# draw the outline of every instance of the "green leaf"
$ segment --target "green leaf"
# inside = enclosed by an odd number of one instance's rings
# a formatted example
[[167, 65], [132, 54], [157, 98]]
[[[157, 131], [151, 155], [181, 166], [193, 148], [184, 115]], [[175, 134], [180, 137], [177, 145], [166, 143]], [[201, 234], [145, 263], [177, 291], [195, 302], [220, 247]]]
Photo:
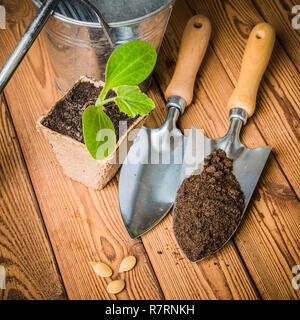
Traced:
[[[96, 106], [89, 106], [84, 112], [82, 121], [84, 138], [86, 146], [89, 152], [94, 159], [101, 160], [107, 157], [114, 149], [116, 145], [116, 136], [114, 127], [110, 119], [101, 108], [103, 104], [114, 101], [118, 104], [120, 110], [134, 118], [137, 114], [148, 114], [155, 106], [152, 100], [140, 91], [137, 85], [146, 79], [152, 71], [155, 65], [157, 57], [156, 50], [151, 44], [142, 41], [136, 40], [124, 44], [115, 49], [108, 60], [106, 68], [106, 80], [105, 85], [97, 99]], [[117, 97], [105, 99], [108, 91], [113, 88], [117, 88]]]
[[157, 55], [155, 48], [150, 44], [146, 42], [138, 40], [134, 40], [121, 45], [114, 50], [109, 59], [106, 66], [105, 87], [101, 95], [104, 100], [105, 94], [111, 89], [123, 85], [138, 85], [148, 77], [152, 71], [156, 63]]
[[154, 103], [147, 95], [140, 91], [139, 86], [121, 86], [116, 89], [117, 97], [115, 97], [115, 101], [119, 107], [121, 111], [127, 114], [132, 117], [134, 117], [137, 115], [147, 114], [151, 112], [155, 107]]
[[116, 139], [115, 130], [113, 125], [110, 119], [101, 108], [94, 106], [90, 106], [85, 109], [82, 120], [83, 128], [83, 133], [86, 146], [90, 154], [94, 159], [98, 160], [102, 160], [106, 158], [114, 150], [116, 143]]

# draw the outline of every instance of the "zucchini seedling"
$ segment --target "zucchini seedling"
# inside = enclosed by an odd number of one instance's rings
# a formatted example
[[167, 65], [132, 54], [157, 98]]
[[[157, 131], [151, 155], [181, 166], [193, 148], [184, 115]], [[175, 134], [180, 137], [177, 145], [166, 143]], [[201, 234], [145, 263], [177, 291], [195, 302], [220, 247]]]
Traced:
[[[112, 121], [103, 110], [103, 106], [112, 101], [116, 103], [121, 111], [133, 118], [138, 115], [144, 115], [148, 114], [154, 109], [155, 105], [153, 101], [145, 94], [141, 91], [137, 85], [144, 81], [151, 73], [155, 65], [157, 58], [157, 54], [155, 48], [150, 44], [144, 41], [134, 40], [126, 43], [116, 48], [111, 55], [106, 65], [105, 84], [99, 95], [95, 105], [91, 105], [86, 108], [82, 116], [83, 132], [86, 147], [92, 157], [97, 160], [103, 160], [114, 151], [116, 144], [116, 136], [114, 127]], [[105, 99], [110, 89], [115, 89], [116, 96]]]

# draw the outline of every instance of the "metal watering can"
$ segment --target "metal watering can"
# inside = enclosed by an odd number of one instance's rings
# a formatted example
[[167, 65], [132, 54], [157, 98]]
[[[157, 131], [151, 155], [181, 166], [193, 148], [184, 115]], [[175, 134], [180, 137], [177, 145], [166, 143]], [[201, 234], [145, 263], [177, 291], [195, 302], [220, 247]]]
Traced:
[[54, 72], [56, 85], [61, 92], [67, 91], [81, 75], [85, 75], [97, 79], [104, 80], [106, 62], [114, 48], [123, 43], [133, 40], [141, 40], [149, 42], [159, 51], [164, 34], [175, 0], [71, 0], [32, 0], [39, 10], [17, 45], [15, 49], [0, 72], [0, 92], [1, 92], [18, 66], [45, 24], [45, 32], [49, 56]]

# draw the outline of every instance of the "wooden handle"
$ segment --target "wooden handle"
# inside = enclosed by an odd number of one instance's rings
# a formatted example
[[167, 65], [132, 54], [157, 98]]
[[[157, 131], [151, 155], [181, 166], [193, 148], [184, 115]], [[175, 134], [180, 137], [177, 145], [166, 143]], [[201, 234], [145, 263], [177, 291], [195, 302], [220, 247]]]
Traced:
[[185, 99], [188, 106], [192, 102], [194, 85], [195, 79], [199, 68], [207, 48], [211, 32], [211, 25], [209, 19], [201, 15], [196, 15], [189, 20], [186, 26], [183, 34], [176, 68], [170, 83], [165, 93], [165, 98], [167, 99], [172, 96], [179, 96]]
[[228, 109], [237, 108], [242, 108], [247, 112], [249, 117], [253, 115], [255, 109], [257, 92], [260, 82], [268, 64], [271, 55], [275, 40], [275, 33], [271, 25], [264, 23], [260, 23], [254, 27], [250, 34], [246, 47], [244, 55], [240, 74], [237, 85], [233, 92], [228, 104]]

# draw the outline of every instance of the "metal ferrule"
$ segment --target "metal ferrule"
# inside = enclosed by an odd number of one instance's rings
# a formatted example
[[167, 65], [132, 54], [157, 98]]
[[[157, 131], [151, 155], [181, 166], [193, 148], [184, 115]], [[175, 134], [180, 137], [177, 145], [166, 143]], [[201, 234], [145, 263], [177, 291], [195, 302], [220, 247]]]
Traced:
[[244, 109], [240, 108], [232, 108], [229, 113], [229, 119], [237, 118], [241, 120], [245, 126], [246, 122], [247, 124], [248, 114]]
[[172, 106], [168, 108], [168, 114], [166, 119], [163, 125], [161, 126], [167, 128], [167, 129], [170, 133], [173, 129], [177, 129], [176, 123], [180, 115], [180, 110], [177, 108], [173, 106]]
[[169, 110], [170, 107], [175, 107], [179, 110], [181, 114], [183, 113], [187, 104], [186, 103], [185, 99], [179, 96], [171, 96], [170, 98], [169, 96], [166, 106]]

